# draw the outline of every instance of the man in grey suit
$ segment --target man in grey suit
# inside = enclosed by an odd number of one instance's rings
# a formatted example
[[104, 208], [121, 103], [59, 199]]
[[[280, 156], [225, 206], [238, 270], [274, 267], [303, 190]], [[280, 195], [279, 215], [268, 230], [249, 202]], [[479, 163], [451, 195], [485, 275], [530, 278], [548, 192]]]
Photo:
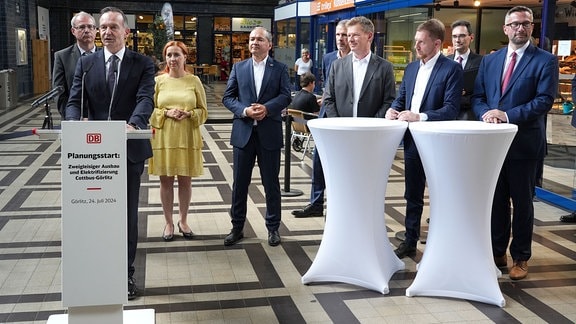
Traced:
[[330, 70], [326, 87], [324, 101], [327, 117], [379, 117], [383, 118], [395, 97], [395, 83], [392, 64], [371, 52], [371, 44], [374, 38], [374, 25], [370, 20], [362, 16], [352, 18], [346, 25], [347, 29], [348, 41], [352, 54], [333, 62]]
[[452, 36], [452, 42], [455, 52], [454, 54], [448, 56], [449, 59], [452, 59], [460, 64], [464, 71], [464, 86], [461, 99], [460, 112], [457, 119], [464, 120], [477, 120], [471, 108], [471, 99], [473, 92], [474, 82], [478, 73], [478, 69], [482, 60], [482, 55], [476, 54], [470, 50], [470, 44], [474, 39], [474, 35], [472, 31], [471, 25], [468, 21], [462, 20], [457, 20], [451, 24]]
[[53, 80], [53, 87], [61, 86], [63, 91], [58, 98], [57, 106], [63, 120], [65, 120], [65, 113], [70, 91], [73, 81], [77, 62], [82, 55], [90, 54], [96, 51], [95, 43], [96, 29], [96, 23], [94, 17], [85, 12], [81, 11], [75, 15], [71, 20], [71, 32], [77, 40], [74, 44], [59, 51], [54, 54], [54, 64], [52, 80]]

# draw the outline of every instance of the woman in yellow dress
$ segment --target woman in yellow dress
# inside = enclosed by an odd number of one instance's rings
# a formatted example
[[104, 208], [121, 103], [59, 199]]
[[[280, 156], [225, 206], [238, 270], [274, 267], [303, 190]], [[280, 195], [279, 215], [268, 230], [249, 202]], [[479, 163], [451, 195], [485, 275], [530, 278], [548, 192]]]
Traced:
[[203, 174], [203, 165], [202, 150], [203, 144], [200, 127], [207, 119], [207, 107], [205, 90], [199, 78], [185, 70], [185, 66], [188, 50], [184, 43], [177, 41], [170, 41], [165, 46], [163, 50], [166, 66], [162, 73], [155, 78], [155, 93], [154, 97], [155, 107], [150, 119], [151, 126], [156, 129], [155, 134], [152, 139], [153, 156], [149, 161], [149, 174], [160, 176], [160, 194], [166, 224], [163, 231], [162, 238], [166, 241], [172, 241], [175, 232], [173, 217], [174, 193], [174, 177], [178, 182], [178, 192], [179, 214], [178, 229], [186, 239], [190, 239], [194, 236], [187, 220], [188, 209], [191, 198], [191, 177], [196, 177]]

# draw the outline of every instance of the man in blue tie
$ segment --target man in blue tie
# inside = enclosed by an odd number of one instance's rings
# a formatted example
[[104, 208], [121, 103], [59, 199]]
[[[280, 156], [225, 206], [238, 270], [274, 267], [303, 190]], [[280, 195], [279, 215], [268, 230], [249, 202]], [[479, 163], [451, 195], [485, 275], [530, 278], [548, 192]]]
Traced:
[[510, 279], [517, 280], [525, 278], [528, 273], [528, 261], [531, 256], [531, 247], [534, 217], [533, 197], [539, 165], [544, 157], [546, 148], [546, 115], [552, 107], [558, 88], [558, 60], [555, 56], [532, 45], [530, 41], [534, 26], [532, 10], [524, 6], [516, 6], [507, 12], [503, 29], [509, 40], [508, 46], [492, 54], [485, 56], [480, 66], [473, 93], [472, 106], [477, 118], [489, 123], [510, 123], [518, 125], [518, 131], [512, 143], [500, 172], [493, 199], [491, 224], [492, 246], [495, 263], [498, 267], [507, 267], [506, 251], [510, 242], [509, 250], [514, 264], [509, 272]]
[[[74, 77], [66, 112], [66, 120], [79, 120], [81, 116], [81, 109], [87, 109], [89, 120], [125, 120], [127, 130], [140, 129], [146, 129], [153, 109], [154, 81], [155, 70], [153, 62], [150, 58], [126, 48], [125, 41], [130, 32], [126, 15], [119, 8], [105, 7], [101, 12], [99, 29], [104, 48], [94, 54], [83, 57], [78, 62]], [[138, 233], [138, 212], [140, 181], [144, 168], [145, 160], [152, 156], [152, 149], [149, 139], [132, 139], [127, 141], [127, 197], [128, 281], [128, 299], [133, 299], [139, 296], [134, 277], [135, 268], [134, 263], [137, 251]], [[84, 96], [86, 107], [80, 101]]]

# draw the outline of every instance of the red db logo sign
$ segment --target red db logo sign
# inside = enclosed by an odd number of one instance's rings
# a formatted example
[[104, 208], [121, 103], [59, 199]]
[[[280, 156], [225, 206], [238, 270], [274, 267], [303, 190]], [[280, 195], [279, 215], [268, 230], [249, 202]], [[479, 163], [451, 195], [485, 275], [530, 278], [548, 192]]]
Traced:
[[86, 142], [89, 144], [100, 144], [102, 140], [102, 134], [98, 133], [88, 133], [86, 136]]

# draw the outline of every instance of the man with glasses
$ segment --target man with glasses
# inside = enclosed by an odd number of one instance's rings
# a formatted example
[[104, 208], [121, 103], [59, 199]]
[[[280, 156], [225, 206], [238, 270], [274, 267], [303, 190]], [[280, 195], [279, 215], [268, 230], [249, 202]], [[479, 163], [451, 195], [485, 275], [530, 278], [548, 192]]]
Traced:
[[464, 70], [464, 89], [463, 87], [459, 116], [458, 114], [458, 119], [463, 120], [477, 120], [472, 111], [470, 102], [473, 91], [474, 83], [482, 59], [482, 55], [477, 54], [471, 51], [470, 47], [471, 43], [474, 39], [470, 22], [463, 20], [458, 20], [451, 24], [452, 34], [452, 43], [455, 51], [454, 54], [448, 56], [448, 58], [452, 59], [459, 63]]
[[492, 206], [491, 229], [493, 256], [497, 267], [507, 267], [506, 251], [509, 243], [513, 265], [509, 272], [510, 279], [517, 280], [525, 278], [528, 273], [528, 261], [531, 256], [531, 247], [534, 218], [533, 196], [539, 164], [544, 157], [546, 146], [546, 116], [553, 104], [558, 90], [558, 61], [555, 55], [533, 46], [530, 41], [533, 30], [533, 12], [525, 6], [516, 6], [507, 12], [503, 29], [509, 40], [508, 46], [492, 54], [485, 56], [481, 63], [472, 98], [472, 107], [477, 117], [487, 123], [510, 123], [518, 125], [518, 131], [511, 145], [499, 175]]
[[71, 20], [71, 32], [74, 36], [76, 40], [75, 44], [54, 53], [54, 64], [52, 80], [54, 88], [60, 86], [64, 89], [58, 98], [57, 105], [62, 120], [65, 120], [65, 114], [66, 106], [69, 96], [69, 91], [72, 86], [76, 64], [81, 56], [91, 54], [97, 50], [95, 43], [96, 29], [94, 16], [82, 11], [75, 15]]

